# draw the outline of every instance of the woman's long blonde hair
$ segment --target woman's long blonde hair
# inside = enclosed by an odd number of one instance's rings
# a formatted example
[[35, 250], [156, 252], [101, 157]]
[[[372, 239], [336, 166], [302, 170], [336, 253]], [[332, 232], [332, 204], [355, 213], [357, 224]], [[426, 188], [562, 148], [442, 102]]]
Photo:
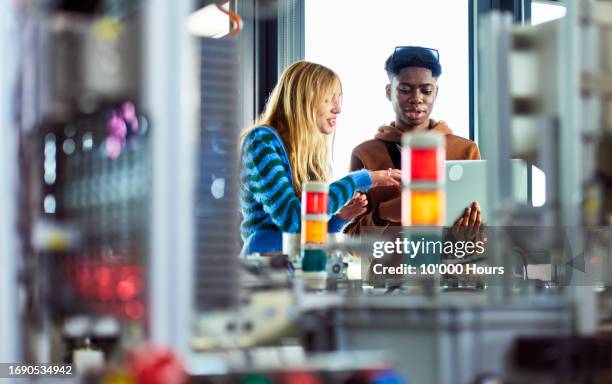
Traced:
[[253, 126], [244, 131], [241, 136], [242, 141], [254, 127], [265, 125], [274, 128], [279, 134], [287, 151], [291, 167], [294, 188], [298, 197], [301, 193], [302, 184], [307, 181], [329, 181], [330, 175], [328, 137], [319, 131], [316, 122], [317, 107], [333, 90], [335, 84], [340, 81], [336, 73], [322, 65], [305, 61], [298, 61], [289, 66], [283, 73], [268, 99], [263, 113]]

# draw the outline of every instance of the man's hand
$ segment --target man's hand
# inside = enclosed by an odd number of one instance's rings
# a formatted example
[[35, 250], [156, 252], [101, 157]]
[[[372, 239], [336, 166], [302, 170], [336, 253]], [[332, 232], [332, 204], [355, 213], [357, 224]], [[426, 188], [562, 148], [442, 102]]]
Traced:
[[340, 210], [337, 214], [340, 218], [346, 221], [349, 221], [366, 212], [366, 207], [368, 203], [366, 195], [360, 192], [356, 192], [353, 198], [344, 206]]
[[481, 223], [481, 211], [478, 202], [473, 202], [470, 207], [466, 207], [462, 216], [457, 219], [453, 226], [454, 228], [459, 227], [480, 227]]
[[471, 206], [466, 208], [463, 215], [455, 222], [450, 232], [454, 239], [460, 241], [482, 241], [485, 236], [485, 228], [481, 221], [481, 212], [480, 207], [477, 202], [473, 202]]

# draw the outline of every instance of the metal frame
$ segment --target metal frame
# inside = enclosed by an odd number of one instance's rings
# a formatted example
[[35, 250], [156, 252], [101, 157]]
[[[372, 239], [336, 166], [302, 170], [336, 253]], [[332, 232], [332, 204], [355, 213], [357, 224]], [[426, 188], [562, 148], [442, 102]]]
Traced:
[[[256, 94], [256, 65], [255, 36], [257, 27], [257, 23], [254, 17], [250, 18], [243, 18], [243, 28], [240, 34], [239, 42], [240, 60], [240, 87], [241, 101], [240, 105], [241, 123], [242, 128], [248, 127], [253, 121], [257, 113], [255, 96]], [[234, 0], [232, 3], [236, 12], [241, 15], [254, 15], [256, 6], [254, 0], [244, 0], [238, 1]]]
[[[489, 162], [488, 175], [490, 181], [488, 197], [491, 221], [489, 226], [504, 225], [500, 218], [501, 211], [505, 203], [510, 200], [511, 182], [509, 162], [502, 160], [511, 158], [510, 138], [511, 126], [511, 104], [510, 100], [509, 69], [510, 34], [512, 23], [510, 15], [496, 12], [488, 15], [482, 21], [479, 31], [480, 45], [485, 48], [480, 51], [480, 76], [482, 83], [480, 99], [480, 120], [485, 127], [496, 127], [482, 132], [480, 147], [483, 156]], [[485, 108], [484, 102], [488, 103]]]
[[12, 96], [14, 92], [13, 76], [16, 70], [15, 37], [17, 33], [11, 2], [0, 2], [0, 51], [5, 59], [0, 61], [0, 115], [0, 180], [4, 192], [0, 198], [0, 253], [0, 311], [2, 319], [0, 323], [0, 362], [20, 362], [22, 358], [19, 340], [21, 333], [21, 328], [19, 319], [20, 311], [18, 300], [18, 268], [19, 250], [17, 230], [17, 197], [18, 179], [17, 157], [18, 139], [17, 130], [12, 120]]
[[521, 335], [570, 335], [573, 331], [573, 319], [572, 304], [564, 301], [542, 305], [516, 303], [500, 305], [479, 299], [458, 301], [454, 298], [440, 296], [437, 301], [425, 304], [419, 296], [387, 296], [383, 298], [374, 296], [358, 296], [351, 301], [301, 313], [302, 337], [311, 343], [309, 352], [318, 352], [322, 350], [336, 350], [346, 352], [365, 350], [384, 350], [399, 371], [414, 383], [471, 383], [477, 375], [486, 372], [502, 374], [507, 371], [504, 357], [510, 353], [514, 337]]
[[260, 15], [258, 2], [256, 0], [254, 8], [255, 12], [255, 44], [254, 48], [255, 54], [255, 85], [256, 99], [255, 110], [258, 114], [262, 112], [269, 94], [275, 85], [278, 78], [278, 56], [279, 52], [278, 47], [277, 33], [278, 29], [278, 18], [266, 19], [259, 19]]
[[[580, 167], [584, 158], [581, 148], [583, 129], [583, 119], [581, 115], [582, 100], [580, 91], [581, 87], [580, 79], [581, 73], [581, 33], [580, 6], [583, 1], [568, 0], [561, 2], [566, 8], [566, 16], [560, 20], [561, 26], [558, 40], [560, 56], [558, 78], [561, 96], [559, 100], [560, 128], [560, 153], [565, 155], [559, 156], [560, 160], [559, 169], [562, 170], [560, 180], [560, 218], [562, 223], [567, 226], [577, 226], [582, 225], [583, 182]], [[591, 286], [581, 286], [577, 285], [573, 291], [576, 302], [581, 303], [577, 308], [579, 330], [583, 333], [591, 333], [595, 331], [597, 315], [596, 296]]]
[[478, 16], [476, 2], [478, 0], [470, 0], [468, 4], [468, 40], [469, 58], [468, 62], [469, 68], [469, 113], [468, 117], [469, 131], [469, 138], [477, 143], [479, 142], [478, 131], [478, 58], [478, 46], [476, 37], [478, 29]]
[[[469, 133], [470, 139], [474, 141], [482, 148], [487, 144], [480, 141], [481, 135], [479, 131], [480, 126], [478, 101], [479, 99], [479, 86], [478, 75], [479, 71], [478, 38], [479, 21], [483, 15], [495, 10], [510, 12], [515, 23], [527, 23], [531, 18], [531, 0], [469, 0], [468, 14], [469, 46], [469, 126]], [[487, 158], [484, 154], [482, 158]]]
[[[181, 0], [172, 4], [164, 0], [153, 0], [147, 4], [144, 26], [145, 51], [144, 59], [146, 69], [143, 83], [144, 107], [151, 117], [152, 127], [152, 162], [153, 172], [149, 275], [150, 335], [153, 342], [168, 345], [184, 355], [189, 355], [195, 303], [193, 267], [194, 260], [195, 222], [193, 213], [195, 189], [195, 169], [199, 127], [199, 95], [197, 68], [199, 47], [197, 39], [188, 35], [185, 29], [180, 27], [195, 5], [192, 0]], [[250, 21], [247, 17], [240, 37], [241, 61], [242, 121], [246, 127], [261, 109], [277, 78], [276, 66], [277, 62], [276, 19], [258, 20], [259, 5], [257, 1], [247, 0], [232, 4], [238, 12], [254, 16]]]
[[277, 38], [278, 50], [278, 75], [280, 75], [285, 68], [295, 61], [304, 59], [305, 55], [305, 4], [304, 0], [279, 0], [278, 34]]
[[152, 126], [152, 203], [150, 243], [149, 277], [148, 281], [150, 334], [152, 342], [170, 346], [183, 355], [189, 354], [194, 297], [193, 292], [193, 262], [194, 258], [193, 235], [194, 228], [193, 215], [195, 151], [198, 123], [198, 95], [196, 69], [197, 39], [189, 35], [184, 26], [185, 19], [194, 8], [193, 0], [183, 0], [171, 2], [164, 0], [152, 0], [146, 4], [144, 29], [145, 51], [145, 70], [143, 86], [144, 105], [151, 118]]
[[[558, 218], [551, 225], [561, 228], [566, 227], [577, 227], [582, 225], [582, 181], [581, 167], [584, 157], [581, 150], [583, 123], [581, 115], [581, 89], [580, 85], [581, 63], [581, 37], [579, 9], [579, 1], [566, 1], [567, 16], [560, 21], [554, 48], [556, 61], [564, 64], [557, 66], [556, 81], [559, 90], [549, 96], [554, 102], [549, 121], [542, 122], [541, 131], [553, 135], [545, 138], [542, 154], [546, 161], [545, 171], [547, 175], [547, 206], [558, 213]], [[506, 192], [510, 190], [508, 170], [503, 159], [510, 158], [509, 137], [511, 118], [509, 79], [510, 74], [508, 69], [510, 45], [509, 40], [512, 28], [510, 16], [497, 13], [484, 18], [480, 36], [481, 42], [486, 49], [481, 50], [482, 99], [489, 104], [481, 116], [484, 125], [498, 128], [483, 132], [483, 153], [490, 163], [489, 172], [490, 180], [498, 180], [491, 183], [489, 189], [489, 206], [496, 218], [510, 203]], [[573, 270], [571, 295], [576, 305], [578, 331], [586, 334], [594, 332], [596, 324], [596, 310], [595, 295], [590, 282], [588, 265], [586, 273]], [[505, 225], [502, 220], [494, 220], [491, 225]]]
[[262, 4], [255, 0], [233, 0], [234, 8], [238, 14], [243, 15], [243, 28], [239, 35], [240, 69], [241, 76], [240, 83], [240, 88], [242, 103], [241, 107], [242, 123], [241, 127], [245, 128], [251, 125], [258, 115], [262, 112], [269, 94], [275, 85], [278, 77], [278, 43], [277, 39], [278, 21], [278, 16], [269, 17], [262, 8]]

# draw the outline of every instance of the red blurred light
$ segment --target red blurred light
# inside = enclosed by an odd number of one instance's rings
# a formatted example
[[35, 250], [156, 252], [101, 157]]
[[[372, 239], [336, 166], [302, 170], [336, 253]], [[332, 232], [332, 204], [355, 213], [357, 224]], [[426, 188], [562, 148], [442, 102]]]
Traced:
[[598, 266], [602, 264], [603, 262], [602, 258], [597, 256], [593, 256], [591, 260], [591, 264], [594, 266]]
[[136, 276], [131, 276], [127, 279], [132, 282], [137, 293], [140, 293], [143, 289], [143, 281], [141, 277], [134, 275]]
[[190, 381], [182, 360], [177, 353], [167, 347], [163, 347], [152, 345], [145, 345], [133, 350], [128, 353], [128, 359], [127, 364], [130, 374], [135, 378], [137, 383], [158, 384], [183, 384]]
[[97, 299], [101, 301], [108, 301], [112, 299], [113, 299], [113, 290], [110, 286], [106, 285], [99, 285], [97, 288], [96, 295]]
[[133, 298], [137, 293], [137, 289], [133, 278], [128, 278], [119, 282], [116, 287], [116, 294], [118, 298], [124, 301], [127, 301]]
[[130, 301], [124, 305], [124, 311], [126, 316], [132, 319], [139, 319], [143, 317], [144, 315], [145, 310], [144, 306], [141, 302], [137, 301]]
[[288, 372], [283, 374], [283, 378], [282, 383], [285, 384], [322, 384], [315, 374], [308, 372], [298, 371], [296, 372]]
[[85, 268], [81, 268], [76, 274], [75, 279], [76, 279], [76, 283], [78, 287], [83, 288], [89, 285], [92, 281], [92, 277], [89, 270]]
[[93, 277], [90, 270], [85, 267], [79, 267], [76, 274], [75, 278], [75, 282], [77, 293], [82, 297], [87, 298], [93, 295], [94, 283]]
[[97, 283], [101, 285], [109, 285], [111, 282], [112, 272], [111, 274], [111, 269], [107, 267], [99, 267], [95, 269], [94, 273], [94, 277]]

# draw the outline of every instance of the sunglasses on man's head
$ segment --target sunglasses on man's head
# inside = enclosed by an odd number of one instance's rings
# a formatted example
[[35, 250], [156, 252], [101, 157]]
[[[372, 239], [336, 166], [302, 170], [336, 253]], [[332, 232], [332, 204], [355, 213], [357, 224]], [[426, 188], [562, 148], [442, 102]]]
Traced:
[[426, 63], [432, 62], [433, 63], [439, 63], [439, 53], [437, 49], [431, 48], [418, 47], [410, 46], [400, 46], [395, 48], [392, 58], [393, 61], [404, 59], [415, 58], [415, 57]]

